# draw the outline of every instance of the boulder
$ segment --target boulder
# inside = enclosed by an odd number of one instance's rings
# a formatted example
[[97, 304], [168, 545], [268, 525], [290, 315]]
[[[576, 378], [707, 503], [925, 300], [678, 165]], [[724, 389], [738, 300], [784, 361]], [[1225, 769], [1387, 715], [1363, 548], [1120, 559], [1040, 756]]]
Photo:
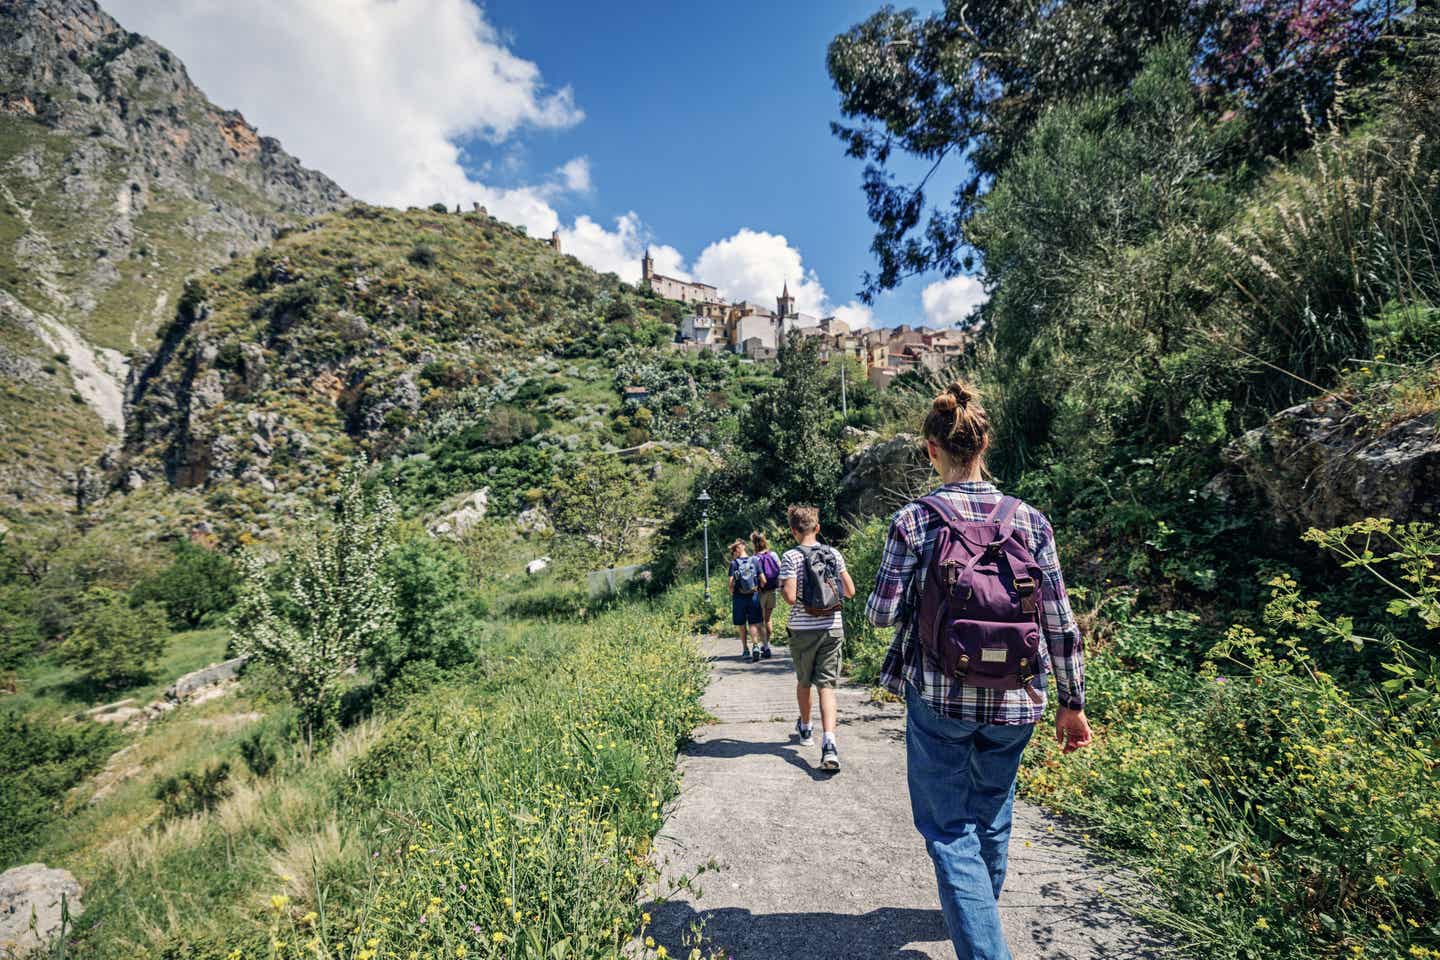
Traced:
[[882, 515], [901, 505], [926, 486], [932, 472], [920, 438], [913, 434], [902, 433], [861, 447], [845, 460], [837, 500], [840, 513], [847, 517]]
[[1397, 521], [1434, 520], [1440, 509], [1440, 432], [1434, 411], [1377, 429], [1339, 398], [1327, 397], [1283, 410], [1263, 426], [1248, 432], [1225, 449], [1225, 459], [1236, 469], [1238, 483], [1251, 489], [1264, 501], [1278, 522], [1300, 528], [1340, 526], [1370, 516], [1387, 516]]
[[545, 534], [553, 531], [553, 526], [545, 510], [539, 506], [533, 506], [520, 512], [515, 519], [516, 528], [523, 534]]
[[525, 571], [528, 576], [533, 576], [542, 572], [548, 568], [551, 562], [550, 557], [541, 557], [531, 561], [525, 566]]
[[468, 531], [486, 517], [488, 510], [489, 487], [485, 487], [470, 494], [455, 511], [445, 515], [433, 522], [428, 529], [430, 534], [435, 537], [444, 537], [457, 540], [463, 538]]
[[46, 946], [56, 934], [61, 933], [62, 917], [62, 901], [72, 921], [83, 912], [80, 885], [67, 870], [49, 868], [40, 862], [7, 869], [0, 877], [0, 956], [18, 956]]

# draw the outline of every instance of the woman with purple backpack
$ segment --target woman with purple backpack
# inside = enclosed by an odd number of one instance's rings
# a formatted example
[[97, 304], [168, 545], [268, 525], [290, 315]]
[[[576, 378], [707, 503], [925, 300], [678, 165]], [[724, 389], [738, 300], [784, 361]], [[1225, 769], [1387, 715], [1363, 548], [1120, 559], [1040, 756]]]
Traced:
[[943, 485], [895, 513], [866, 613], [871, 624], [897, 628], [881, 671], [880, 685], [905, 698], [907, 706], [907, 768], [913, 818], [934, 864], [943, 914], [959, 959], [996, 960], [1010, 959], [997, 903], [1004, 882], [1016, 777], [1021, 755], [1046, 707], [1047, 679], [1052, 677], [1058, 702], [1055, 736], [1067, 754], [1091, 743], [1091, 733], [1084, 711], [1083, 646], [1066, 594], [1052, 528], [1043, 514], [984, 480], [984, 456], [990, 441], [990, 423], [974, 389], [958, 379], [936, 397], [923, 425], [926, 451]]
[[750, 538], [754, 551], [754, 556], [764, 579], [760, 594], [762, 621], [759, 632], [761, 637], [761, 659], [769, 659], [772, 655], [770, 644], [773, 631], [771, 621], [777, 598], [777, 590], [779, 586], [779, 557], [769, 546], [766, 534], [753, 530]]

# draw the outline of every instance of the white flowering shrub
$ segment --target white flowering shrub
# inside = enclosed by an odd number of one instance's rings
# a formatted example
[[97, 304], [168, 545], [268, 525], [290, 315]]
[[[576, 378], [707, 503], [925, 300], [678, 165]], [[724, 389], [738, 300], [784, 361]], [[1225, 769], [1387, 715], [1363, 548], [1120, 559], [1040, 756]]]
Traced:
[[279, 611], [270, 596], [266, 563], [252, 553], [241, 558], [242, 584], [231, 622], [236, 649], [274, 667], [285, 689], [300, 712], [307, 740], [326, 727], [336, 715], [338, 679], [369, 650], [383, 643], [396, 627], [394, 588], [383, 575], [382, 564], [391, 546], [395, 507], [384, 490], [369, 499], [360, 486], [364, 460], [348, 466], [340, 479], [340, 494], [330, 515], [313, 518], [286, 556], [289, 602]]

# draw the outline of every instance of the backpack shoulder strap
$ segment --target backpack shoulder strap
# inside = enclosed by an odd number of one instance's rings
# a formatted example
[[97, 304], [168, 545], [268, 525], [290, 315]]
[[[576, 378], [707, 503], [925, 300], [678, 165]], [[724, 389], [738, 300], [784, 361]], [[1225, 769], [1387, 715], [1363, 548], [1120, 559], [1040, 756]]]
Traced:
[[988, 521], [998, 524], [1000, 528], [998, 539], [1003, 540], [1008, 539], [1014, 528], [1014, 516], [1020, 502], [1017, 498], [1003, 495], [987, 518]]
[[932, 511], [948, 526], [958, 534], [967, 522], [946, 499], [937, 494], [931, 494], [916, 501]]

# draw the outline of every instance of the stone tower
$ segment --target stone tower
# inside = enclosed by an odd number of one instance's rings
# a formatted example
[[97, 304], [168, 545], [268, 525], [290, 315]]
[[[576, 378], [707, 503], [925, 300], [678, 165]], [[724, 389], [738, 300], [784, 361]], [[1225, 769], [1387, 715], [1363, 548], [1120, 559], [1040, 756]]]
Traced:
[[651, 280], [654, 272], [654, 261], [647, 246], [642, 259], [642, 282], [647, 283]]
[[788, 293], [788, 281], [784, 286], [781, 296], [777, 298], [777, 310], [778, 318], [783, 319], [794, 315], [794, 298]]
[[562, 253], [560, 229], [556, 228], [552, 233], [550, 241], [551, 246], [557, 254]]

